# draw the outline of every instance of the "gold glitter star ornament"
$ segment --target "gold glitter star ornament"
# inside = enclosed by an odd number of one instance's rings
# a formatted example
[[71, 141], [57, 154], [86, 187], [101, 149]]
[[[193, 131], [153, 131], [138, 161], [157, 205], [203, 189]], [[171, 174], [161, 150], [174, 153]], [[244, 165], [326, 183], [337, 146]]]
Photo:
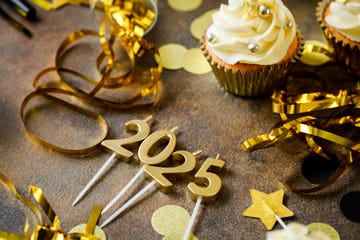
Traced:
[[243, 212], [243, 216], [248, 217], [259, 218], [263, 223], [268, 230], [271, 230], [274, 226], [276, 222], [276, 215], [280, 218], [289, 217], [294, 215], [294, 213], [283, 205], [284, 190], [279, 190], [275, 192], [268, 194], [263, 193], [254, 189], [251, 189], [250, 192], [253, 204], [249, 207]]

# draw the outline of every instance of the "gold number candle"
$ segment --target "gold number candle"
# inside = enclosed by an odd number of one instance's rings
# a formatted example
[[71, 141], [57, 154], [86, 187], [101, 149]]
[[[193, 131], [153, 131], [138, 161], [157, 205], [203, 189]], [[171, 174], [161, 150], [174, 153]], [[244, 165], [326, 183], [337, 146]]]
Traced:
[[[193, 153], [187, 151], [181, 150], [174, 152], [176, 141], [176, 137], [173, 132], [174, 132], [176, 128], [171, 129], [173, 130], [161, 130], [152, 134], [141, 143], [138, 154], [140, 160], [144, 165], [138, 173], [137, 177], [143, 172], [147, 178], [153, 180], [123, 205], [108, 218], [104, 222], [100, 227], [104, 227], [112, 221], [130, 206], [140, 199], [146, 192], [150, 190], [153, 186], [157, 186], [162, 192], [169, 192], [173, 184], [162, 174], [182, 174], [190, 172], [196, 167], [196, 161], [194, 155], [198, 154], [200, 151]], [[153, 165], [163, 163], [171, 158], [174, 161], [184, 160], [182, 164], [172, 167], [151, 166]], [[152, 151], [162, 143], [163, 143], [167, 142], [166, 146], [159, 152], [152, 154]], [[110, 202], [114, 204], [114, 201]]]
[[150, 116], [144, 120], [139, 120], [135, 119], [130, 121], [125, 124], [125, 128], [127, 132], [135, 132], [135, 135], [123, 139], [103, 140], [102, 145], [112, 151], [114, 152], [107, 160], [99, 170], [79, 194], [76, 198], [72, 204], [74, 206], [78, 203], [90, 188], [100, 177], [112, 162], [116, 156], [121, 157], [127, 160], [135, 154], [123, 147], [125, 146], [129, 147], [145, 139], [150, 133], [150, 127], [147, 121], [151, 120], [153, 116]]
[[221, 179], [217, 174], [209, 172], [210, 167], [214, 166], [220, 168], [220, 169], [224, 167], [225, 163], [224, 161], [219, 159], [219, 155], [217, 155], [216, 159], [212, 158], [208, 158], [203, 164], [195, 175], [195, 181], [188, 184], [188, 190], [192, 199], [197, 200], [190, 220], [182, 240], [188, 240], [191, 234], [192, 229], [195, 222], [196, 217], [198, 214], [200, 206], [202, 201], [207, 202], [214, 201], [218, 195], [222, 187], [222, 183]]

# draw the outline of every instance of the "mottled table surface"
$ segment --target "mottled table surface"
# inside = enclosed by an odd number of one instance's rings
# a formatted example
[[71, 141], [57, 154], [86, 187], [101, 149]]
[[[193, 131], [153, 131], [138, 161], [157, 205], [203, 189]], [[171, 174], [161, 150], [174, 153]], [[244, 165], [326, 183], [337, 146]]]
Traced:
[[[183, 70], [171, 71], [165, 69], [162, 75], [163, 90], [158, 104], [151, 108], [136, 110], [99, 110], [110, 126], [108, 138], [125, 138], [124, 123], [135, 118], [142, 119], [149, 115], [153, 115], [152, 131], [177, 127], [177, 149], [184, 149], [192, 152], [202, 148], [203, 153], [198, 156], [200, 162], [219, 153], [226, 164], [224, 169], [220, 174], [224, 186], [219, 197], [214, 203], [201, 205], [200, 213], [193, 231], [199, 239], [264, 239], [267, 230], [259, 219], [242, 217], [242, 212], [251, 205], [250, 188], [267, 193], [279, 191], [279, 182], [301, 175], [301, 161], [310, 151], [302, 138], [296, 138], [288, 142], [286, 147], [273, 147], [256, 151], [249, 154], [242, 151], [240, 145], [247, 138], [268, 132], [280, 118], [272, 112], [270, 97], [253, 99], [237, 97], [224, 91], [218, 84], [213, 74], [194, 75]], [[39, 21], [32, 23], [13, 15], [33, 32], [33, 38], [29, 39], [8, 25], [4, 20], [0, 18], [0, 152], [1, 172], [12, 180], [20, 193], [27, 195], [28, 186], [35, 185], [40, 187], [62, 222], [63, 230], [68, 231], [74, 226], [86, 222], [93, 206], [97, 204], [104, 206], [130, 179], [140, 169], [137, 161], [128, 162], [118, 161], [76, 207], [71, 206], [72, 201], [108, 157], [109, 153], [101, 149], [95, 153], [84, 157], [75, 157], [55, 152], [38, 144], [27, 135], [20, 117], [20, 108], [22, 100], [33, 91], [32, 81], [41, 70], [54, 64], [55, 52], [62, 40], [70, 33], [78, 29], [94, 29], [88, 7], [66, 6], [55, 11], [47, 12], [38, 8]], [[284, 204], [295, 213], [293, 217], [283, 219], [285, 223], [298, 222], [305, 224], [321, 221], [335, 227], [344, 240], [355, 240], [360, 234], [360, 226], [344, 217], [339, 206], [342, 196], [351, 191], [359, 190], [359, 164], [355, 164], [345, 177], [324, 191], [310, 195], [299, 195], [285, 190]], [[165, 205], [179, 205], [191, 213], [196, 203], [189, 198], [186, 188], [187, 181], [176, 179], [173, 192], [166, 194], [159, 191], [151, 192], [104, 229], [109, 239], [163, 239], [152, 227], [151, 216], [156, 210]], [[199, 42], [190, 35], [189, 26], [192, 20], [206, 11], [219, 6], [222, 1], [206, 0], [198, 10], [187, 12], [179, 12], [170, 8], [165, 0], [160, 0], [158, 22], [146, 37], [158, 46], [168, 43], [180, 43], [188, 48], [199, 47]], [[35, 215], [15, 199], [4, 186], [0, 188], [0, 230], [22, 233], [26, 218], [35, 223]], [[305, 39], [323, 40], [315, 16], [316, 0], [302, 1], [288, 0], [284, 2], [293, 13]], [[39, 127], [45, 132], [54, 131], [54, 136], [63, 136], [73, 142], [87, 135], [96, 125], [83, 118], [72, 124], [65, 114], [59, 113], [58, 118], [43, 122]], [[145, 180], [137, 183], [127, 194], [126, 199], [146, 184]], [[78, 65], [87, 65], [87, 59], [78, 55]], [[56, 127], [59, 122], [70, 123], [69, 127]], [[282, 229], [277, 223], [274, 229]]]

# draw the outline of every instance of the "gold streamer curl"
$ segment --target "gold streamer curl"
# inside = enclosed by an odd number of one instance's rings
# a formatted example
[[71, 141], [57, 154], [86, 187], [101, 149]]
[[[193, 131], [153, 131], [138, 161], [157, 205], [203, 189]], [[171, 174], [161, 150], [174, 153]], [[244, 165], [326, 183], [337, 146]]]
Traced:
[[[342, 177], [349, 168], [353, 161], [353, 153], [360, 153], [360, 142], [358, 142], [328, 131], [332, 127], [350, 124], [356, 128], [360, 127], [360, 118], [357, 112], [360, 107], [360, 83], [359, 80], [354, 88], [320, 92], [313, 92], [298, 94], [292, 94], [288, 91], [283, 89], [276, 89], [272, 96], [272, 104], [273, 112], [279, 114], [282, 121], [277, 124], [269, 133], [249, 138], [242, 142], [241, 146], [242, 150], [248, 153], [260, 149], [270, 147], [280, 142], [295, 136], [304, 135], [307, 143], [313, 150], [316, 153], [328, 159], [331, 159], [320, 145], [316, 143], [315, 138], [320, 138], [331, 142], [341, 146], [346, 149], [344, 153], [338, 153], [336, 154], [340, 164], [333, 174], [323, 183], [307, 189], [298, 189], [286, 183], [285, 185], [293, 191], [299, 193], [307, 194], [319, 191], [329, 186]], [[331, 111], [345, 107], [353, 109], [350, 115], [323, 118], [319, 117], [319, 113], [326, 111]], [[287, 79], [292, 78], [297, 74], [301, 77], [311, 78], [316, 81], [319, 80], [317, 75], [306, 72], [296, 72], [286, 76]], [[312, 47], [308, 47], [306, 51], [319, 51], [318, 54], [323, 53], [323, 48]], [[308, 56], [307, 60], [312, 60]]]
[[[0, 231], [0, 239], [11, 240], [81, 240], [100, 240], [97, 236], [93, 235], [95, 227], [101, 212], [102, 207], [98, 206], [94, 206], [92, 213], [89, 219], [84, 233], [74, 233], [66, 234], [61, 228], [59, 219], [55, 212], [52, 208], [39, 187], [33, 186], [29, 186], [29, 193], [33, 196], [35, 200], [39, 205], [41, 209], [46, 215], [51, 224], [51, 225], [46, 224], [42, 223], [40, 224], [36, 224], [34, 227], [33, 233], [30, 235], [28, 228], [29, 228], [28, 224], [25, 224], [24, 235], [15, 234], [10, 232]], [[14, 195], [17, 198], [23, 203], [31, 208], [37, 216], [40, 222], [44, 222], [42, 220], [40, 209], [36, 206], [28, 199], [17, 191], [14, 185], [11, 180], [1, 173], [0, 174], [0, 181], [4, 183]]]
[[[80, 155], [88, 154], [98, 149], [101, 143], [107, 135], [108, 127], [104, 118], [98, 114], [83, 107], [85, 105], [90, 107], [120, 109], [123, 110], [139, 108], [150, 107], [155, 104], [158, 98], [160, 79], [162, 68], [161, 63], [146, 70], [138, 66], [147, 51], [156, 55], [158, 49], [150, 42], [143, 38], [144, 33], [153, 25], [157, 16], [153, 10], [148, 6], [144, 6], [141, 1], [131, 0], [125, 0], [113, 1], [101, 0], [96, 3], [101, 6], [105, 14], [99, 28], [99, 32], [91, 30], [78, 30], [71, 33], [63, 40], [56, 52], [55, 61], [55, 66], [47, 68], [40, 72], [36, 77], [33, 84], [36, 90], [24, 99], [21, 106], [21, 118], [28, 134], [40, 144], [62, 153]], [[99, 122], [104, 133], [93, 145], [80, 149], [67, 149], [45, 141], [29, 130], [25, 116], [28, 103], [33, 100], [36, 96], [44, 96], [53, 101], [57, 101], [95, 118]], [[100, 80], [91, 79], [82, 73], [71, 69], [62, 67], [61, 59], [71, 46], [81, 39], [87, 37], [95, 37], [99, 39], [102, 49], [96, 60], [96, 67], [100, 74]], [[133, 89], [128, 99], [116, 101], [99, 95], [100, 90], [105, 89], [112, 91], [112, 96], [116, 93], [121, 94], [120, 89], [137, 80], [140, 76], [147, 84], [140, 89]], [[113, 76], [114, 69], [120, 64], [117, 60], [115, 54], [115, 45], [116, 41], [124, 49], [130, 62], [131, 69], [122, 76]], [[82, 89], [62, 77], [64, 73], [72, 75], [93, 86], [91, 90]], [[55, 73], [59, 78], [55, 80], [42, 83], [39, 82], [49, 73]], [[78, 103], [70, 102], [63, 100], [63, 96], [70, 96], [80, 101]], [[72, 4], [77, 1], [71, 1]]]

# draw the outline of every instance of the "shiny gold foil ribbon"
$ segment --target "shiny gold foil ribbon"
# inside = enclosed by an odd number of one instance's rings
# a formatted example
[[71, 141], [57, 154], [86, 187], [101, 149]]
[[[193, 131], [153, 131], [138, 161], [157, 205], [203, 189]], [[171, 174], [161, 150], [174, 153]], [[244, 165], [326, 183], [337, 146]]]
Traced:
[[352, 105], [356, 108], [360, 108], [360, 87], [355, 89], [343, 89], [331, 92], [321, 92], [307, 93], [296, 95], [289, 95], [283, 90], [275, 90], [272, 96], [272, 107], [274, 113], [285, 114], [296, 114], [307, 113], [318, 110], [323, 110], [336, 108], [345, 106]]
[[[338, 169], [323, 183], [307, 189], [299, 189], [286, 184], [292, 191], [299, 193], [313, 193], [327, 187], [339, 179], [349, 168], [353, 160], [353, 152], [360, 153], [360, 143], [328, 131], [330, 127], [338, 126], [346, 124], [351, 124], [355, 127], [360, 127], [360, 117], [357, 112], [360, 107], [360, 82], [358, 81], [356, 87], [352, 89], [342, 89], [324, 92], [314, 92], [298, 94], [291, 94], [283, 89], [279, 89], [275, 90], [272, 96], [272, 104], [273, 112], [279, 114], [282, 121], [277, 124], [269, 133], [249, 138], [242, 142], [241, 146], [244, 152], [251, 152], [255, 150], [272, 146], [277, 143], [301, 134], [305, 136], [307, 144], [312, 148], [314, 152], [328, 159], [330, 159], [321, 146], [316, 143], [315, 138], [320, 138], [341, 146], [347, 150], [341, 153], [337, 153], [337, 157], [340, 163]], [[319, 117], [319, 112], [330, 111], [345, 107], [353, 109], [353, 115], [349, 115], [323, 118]], [[318, 51], [317, 54], [325, 54], [329, 57], [329, 52], [320, 47], [314, 46], [308, 46], [305, 51]], [[305, 72], [300, 72], [301, 76], [309, 78], [309, 73]], [[314, 73], [313, 79], [318, 78]], [[308, 56], [307, 61], [312, 60]], [[292, 76], [288, 74], [287, 78]]]
[[[42, 224], [35, 224], [33, 232], [30, 236], [28, 228], [28, 224], [25, 224], [24, 236], [18, 234], [2, 231], [0, 231], [0, 239], [13, 240], [82, 240], [100, 240], [99, 238], [93, 235], [95, 228], [97, 222], [101, 212], [102, 208], [99, 206], [94, 206], [94, 207], [87, 224], [84, 233], [74, 233], [66, 234], [61, 228], [59, 219], [52, 208], [49, 203], [46, 199], [42, 191], [39, 187], [34, 186], [30, 186], [29, 191], [41, 209], [46, 215], [51, 224], [52, 225]], [[28, 206], [34, 211], [38, 218], [41, 223], [42, 221], [41, 213], [38, 207], [34, 205], [31, 201], [17, 191], [14, 185], [11, 180], [4, 175], [0, 173], [0, 181], [4, 183], [14, 195], [17, 198], [23, 203]]]
[[[148, 29], [155, 19], [155, 13], [143, 6], [141, 1], [131, 0], [109, 1], [105, 0], [101, 0], [97, 2], [102, 5], [105, 16], [100, 25], [99, 32], [91, 30], [78, 30], [71, 33], [64, 39], [56, 52], [55, 61], [55, 66], [47, 68], [40, 72], [36, 77], [33, 84], [36, 90], [27, 96], [23, 101], [21, 107], [21, 117], [28, 134], [40, 144], [62, 153], [80, 155], [88, 154], [98, 149], [101, 143], [107, 135], [108, 127], [104, 118], [98, 114], [87, 109], [84, 105], [90, 107], [120, 109], [120, 110], [150, 107], [155, 104], [158, 97], [158, 91], [162, 69], [162, 64], [160, 63], [155, 67], [150, 67], [147, 71], [137, 67], [138, 63], [147, 52], [153, 53], [157, 53], [157, 48], [151, 43], [143, 38], [144, 32]], [[29, 129], [26, 119], [26, 114], [27, 106], [34, 98], [39, 96], [43, 96], [50, 100], [62, 103], [96, 119], [100, 124], [104, 134], [91, 146], [86, 147], [82, 149], [67, 149], [43, 140]], [[71, 48], [76, 42], [85, 37], [94, 37], [99, 39], [102, 49], [96, 60], [96, 65], [100, 75], [100, 80], [91, 79], [84, 74], [71, 69], [62, 67], [61, 59], [66, 52], [71, 50]], [[136, 89], [126, 100], [116, 101], [97, 96], [100, 90], [105, 89], [121, 94], [121, 87], [128, 86], [139, 76], [146, 80], [146, 84], [140, 89]], [[125, 50], [133, 68], [122, 76], [114, 77], [112, 73], [115, 67], [119, 64], [115, 56], [114, 45], [116, 41], [120, 42], [121, 47]], [[62, 77], [64, 73], [72, 75], [94, 86], [90, 90], [80, 89]], [[49, 73], [56, 73], [58, 79], [41, 83], [42, 79]], [[62, 99], [65, 96], [77, 99], [78, 103], [73, 101], [69, 102]], [[72, 4], [77, 1], [71, 1]], [[147, 101], [143, 101], [146, 97]]]
[[[352, 162], [352, 151], [360, 152], [360, 142], [356, 142], [336, 134], [330, 132], [325, 129], [331, 126], [349, 123], [356, 127], [360, 126], [360, 119], [357, 115], [351, 116], [346, 116], [330, 119], [324, 122], [313, 116], [303, 116], [289, 121], [286, 114], [310, 113], [314, 110], [320, 110], [336, 108], [348, 105], [352, 105], [357, 109], [360, 101], [358, 90], [339, 90], [337, 94], [323, 93], [301, 94], [294, 98], [288, 98], [276, 91], [273, 96], [273, 111], [281, 114], [283, 121], [280, 126], [273, 128], [269, 133], [250, 138], [244, 141], [241, 146], [245, 152], [250, 152], [255, 150], [272, 146], [281, 141], [300, 134], [304, 134], [309, 145], [315, 152], [327, 158], [329, 158], [318, 144], [314, 141], [314, 137], [321, 138], [345, 147], [348, 151], [346, 155], [339, 155], [340, 166], [338, 168], [327, 181], [315, 187], [307, 189], [297, 189], [288, 185], [291, 190], [298, 193], [312, 193], [318, 191], [327, 187], [340, 178], [346, 171]], [[318, 101], [314, 100], [320, 95], [324, 95]], [[352, 91], [354, 94], [347, 94]]]

